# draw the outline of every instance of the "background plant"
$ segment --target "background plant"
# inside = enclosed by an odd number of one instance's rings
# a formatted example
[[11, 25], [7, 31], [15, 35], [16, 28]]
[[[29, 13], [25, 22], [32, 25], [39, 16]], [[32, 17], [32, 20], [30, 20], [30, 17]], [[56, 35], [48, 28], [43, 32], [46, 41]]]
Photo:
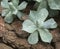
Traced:
[[45, 8], [49, 11], [49, 15], [50, 17], [57, 16], [59, 13], [58, 9], [59, 10], [60, 10], [59, 6], [60, 8], [60, 2], [59, 4], [60, 1], [56, 0], [43, 0], [39, 2], [39, 5], [37, 10], [40, 10], [41, 8]]
[[[34, 7], [36, 9], [39, 11], [41, 8], [46, 8], [47, 9], [49, 13], [49, 17], [51, 17], [58, 16], [59, 12], [58, 10], [60, 10], [59, 6], [60, 8], [60, 0], [34, 0], [32, 1], [36, 1]], [[30, 1], [32, 0], [28, 0]]]
[[52, 35], [49, 31], [48, 29], [51, 28], [56, 28], [57, 27], [57, 23], [55, 22], [53, 18], [49, 19], [50, 20], [45, 21], [48, 15], [48, 11], [44, 8], [38, 11], [30, 11], [29, 18], [30, 19], [28, 19], [23, 22], [23, 26], [22, 30], [29, 32], [27, 33], [31, 33], [31, 34], [28, 38], [28, 42], [31, 44], [36, 44], [38, 41], [38, 33], [39, 35], [40, 36], [42, 41], [45, 42], [46, 42], [50, 43], [52, 39]]
[[4, 18], [5, 22], [10, 23], [13, 21], [14, 16], [12, 15], [17, 15], [18, 18], [21, 18], [21, 16], [25, 15], [21, 12], [19, 11], [25, 9], [27, 5], [28, 4], [24, 1], [20, 4], [19, 5], [19, 0], [13, 0], [10, 2], [7, 1], [9, 0], [2, 0], [1, 5], [3, 7], [2, 16], [4, 16]]

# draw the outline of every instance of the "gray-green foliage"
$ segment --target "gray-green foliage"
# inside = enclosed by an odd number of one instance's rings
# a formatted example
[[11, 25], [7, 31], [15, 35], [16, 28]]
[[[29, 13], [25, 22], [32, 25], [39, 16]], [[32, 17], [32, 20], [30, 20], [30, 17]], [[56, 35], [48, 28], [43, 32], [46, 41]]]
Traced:
[[7, 1], [9, 0], [2, 0], [1, 3], [2, 8], [3, 6], [2, 16], [5, 16], [4, 20], [8, 23], [11, 23], [13, 20], [14, 16], [12, 15], [17, 15], [18, 19], [19, 17], [20, 19], [23, 14], [23, 13], [19, 11], [22, 10], [26, 8], [27, 4], [24, 0], [21, 4], [19, 4], [19, 0], [13, 0], [10, 2]]
[[[57, 16], [59, 13], [60, 12], [56, 10], [60, 10], [60, 0], [40, 0], [42, 1], [38, 0], [37, 4], [40, 3], [38, 7], [38, 11], [39, 10], [43, 8], [45, 8], [49, 11], [49, 15], [50, 17]], [[36, 4], [35, 8], [37, 6]], [[39, 1], [40, 1], [40, 2], [39, 3]]]
[[52, 10], [53, 9], [60, 10], [60, 0], [35, 0], [38, 2], [44, 1], [48, 2], [48, 4]]
[[40, 2], [43, 0], [36, 0], [34, 1]]
[[53, 38], [51, 33], [50, 33], [48, 29], [52, 28], [50, 29], [52, 29], [57, 27], [57, 23], [55, 22], [53, 18], [49, 19], [50, 20], [45, 21], [49, 13], [48, 12], [46, 8], [42, 8], [41, 10], [37, 11], [30, 11], [29, 18], [30, 19], [25, 20], [22, 25], [23, 25], [23, 26], [22, 30], [27, 31], [29, 33], [31, 33], [29, 37], [28, 38], [28, 42], [31, 44], [36, 44], [38, 41], [38, 33], [40, 35], [41, 39], [43, 42], [47, 42], [50, 43], [52, 39]]

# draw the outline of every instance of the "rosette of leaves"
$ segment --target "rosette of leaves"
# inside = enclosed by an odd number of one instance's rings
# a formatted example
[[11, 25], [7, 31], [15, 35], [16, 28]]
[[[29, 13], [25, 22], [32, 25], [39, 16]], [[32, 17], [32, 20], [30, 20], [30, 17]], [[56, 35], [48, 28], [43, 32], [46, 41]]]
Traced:
[[35, 44], [38, 43], [39, 39], [38, 41], [38, 34], [40, 36], [42, 41], [45, 42], [46, 42], [50, 43], [52, 39], [53, 38], [51, 33], [50, 33], [48, 29], [52, 29], [57, 27], [57, 23], [55, 22], [53, 18], [49, 19], [46, 21], [45, 21], [48, 15], [48, 11], [44, 8], [39, 11], [30, 11], [29, 18], [30, 19], [25, 20], [22, 25], [23, 25], [22, 31], [23, 30], [27, 32], [31, 34], [30, 35], [28, 38], [28, 42], [31, 44]]
[[13, 15], [17, 15], [18, 19], [19, 17], [20, 19], [23, 14], [23, 13], [19, 11], [22, 10], [26, 8], [27, 4], [24, 0], [21, 4], [19, 4], [19, 0], [11, 0], [9, 3], [8, 0], [2, 0], [1, 3], [2, 8], [3, 6], [2, 16], [4, 16], [4, 18], [5, 22], [10, 23], [13, 21], [14, 17]]
[[[51, 9], [58, 10], [60, 10], [60, 0], [37, 0], [35, 1], [40, 2], [44, 3], [41, 1], [45, 1], [49, 3], [46, 3], [49, 5]], [[44, 5], [43, 4], [43, 6], [44, 6]]]
[[39, 12], [40, 9], [45, 8], [47, 9], [49, 13], [49, 17], [51, 17], [58, 16], [59, 12], [58, 10], [60, 9], [57, 10], [57, 9], [50, 8], [48, 5], [47, 1], [46, 0], [42, 0], [40, 3], [36, 3], [35, 6], [36, 7], [37, 5], [37, 9]]

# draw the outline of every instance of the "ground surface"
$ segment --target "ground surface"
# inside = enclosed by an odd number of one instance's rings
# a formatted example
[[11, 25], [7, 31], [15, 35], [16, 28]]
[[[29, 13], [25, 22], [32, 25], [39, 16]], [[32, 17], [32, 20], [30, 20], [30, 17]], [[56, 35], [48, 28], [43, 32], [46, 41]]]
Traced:
[[[29, 35], [27, 32], [21, 30], [22, 28], [22, 21], [21, 21], [17, 19], [14, 20], [13, 23], [9, 24], [5, 23], [2, 17], [0, 15], [0, 49], [60, 49], [60, 16], [54, 18], [57, 23], [58, 23], [58, 27], [55, 29], [51, 30], [52, 36], [53, 34], [53, 39], [51, 43], [50, 44], [46, 43], [44, 43], [41, 41], [40, 40], [37, 44], [33, 45], [30, 45], [27, 40], [27, 39]], [[25, 13], [29, 12], [30, 8], [28, 7], [27, 6], [28, 10], [27, 8], [24, 12], [27, 12]], [[23, 20], [27, 19], [27, 15], [23, 17], [22, 20]], [[0, 14], [2, 10], [2, 9], [0, 6]], [[32, 7], [31, 5], [30, 7]]]

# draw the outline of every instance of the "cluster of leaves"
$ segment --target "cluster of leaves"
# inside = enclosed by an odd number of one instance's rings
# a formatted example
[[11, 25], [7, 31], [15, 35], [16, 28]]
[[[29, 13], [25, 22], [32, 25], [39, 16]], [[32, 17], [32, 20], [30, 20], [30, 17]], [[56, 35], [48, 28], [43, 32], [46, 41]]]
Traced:
[[42, 9], [38, 12], [39, 11], [30, 11], [29, 18], [29, 19], [24, 21], [23, 25], [23, 29], [21, 30], [24, 30], [28, 32], [28, 33], [32, 33], [31, 34], [28, 39], [28, 42], [31, 44], [36, 44], [38, 41], [38, 34], [39, 34], [43, 42], [47, 42], [50, 43], [52, 39], [52, 34], [50, 33], [48, 29], [52, 28], [56, 28], [57, 27], [57, 23], [55, 22], [53, 18], [49, 19], [50, 20], [45, 21], [48, 15], [48, 11], [44, 8]]
[[[30, 13], [27, 20], [24, 21], [22, 25], [23, 25], [22, 30], [23, 30], [31, 34], [28, 38], [28, 42], [31, 44], [36, 44], [39, 40], [38, 36], [40, 36], [42, 41], [45, 42], [46, 42], [50, 43], [52, 39], [53, 38], [51, 33], [50, 33], [49, 29], [52, 29], [57, 27], [57, 23], [55, 22], [53, 18], [49, 19], [46, 21], [45, 21], [49, 14], [50, 16], [54, 15], [56, 15], [54, 14], [59, 12], [54, 10], [60, 10], [60, 1], [59, 3], [60, 0], [35, 0], [33, 1], [37, 1], [35, 5], [36, 8], [38, 5], [37, 11], [30, 11]], [[7, 0], [2, 0], [1, 5], [4, 9], [3, 9], [2, 13], [2, 17], [3, 15], [4, 17], [5, 22], [10, 23], [13, 21], [14, 16], [12, 15], [15, 15], [19, 18], [21, 18], [22, 14], [23, 15], [25, 14], [20, 11], [24, 9], [25, 9], [27, 5], [27, 4], [24, 0], [20, 5], [19, 0], [11, 0], [10, 2]], [[27, 0], [30, 1], [32, 0]]]
[[44, 3], [44, 1], [47, 2], [48, 2], [48, 4], [52, 10], [53, 9], [60, 10], [60, 0], [37, 0], [35, 1], [39, 2], [43, 1]]
[[[57, 10], [60, 10], [60, 0], [38, 0], [37, 5], [38, 4], [39, 4], [38, 9], [39, 10], [43, 8], [46, 8], [49, 12], [49, 16], [52, 17], [56, 15], [58, 15], [59, 11]], [[37, 6], [36, 4], [35, 8]], [[39, 2], [40, 3], [38, 3], [38, 2]], [[36, 0], [36, 1], [37, 1], [37, 0]]]
[[3, 16], [5, 16], [4, 20], [6, 21], [4, 22], [11, 23], [13, 20], [14, 16], [12, 15], [17, 15], [18, 19], [19, 17], [20, 19], [23, 14], [23, 13], [19, 11], [22, 10], [26, 8], [27, 4], [24, 0], [21, 4], [19, 4], [19, 0], [13, 0], [9, 2], [7, 1], [9, 0], [2, 0], [1, 5], [4, 9], [3, 8], [2, 15]]

